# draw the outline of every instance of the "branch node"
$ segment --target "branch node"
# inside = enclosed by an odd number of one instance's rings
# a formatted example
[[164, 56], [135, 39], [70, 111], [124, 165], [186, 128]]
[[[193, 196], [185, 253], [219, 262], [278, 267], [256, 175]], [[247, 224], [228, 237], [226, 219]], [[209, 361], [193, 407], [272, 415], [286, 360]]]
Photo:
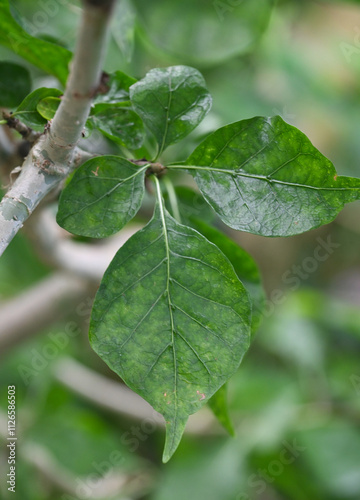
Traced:
[[149, 167], [146, 171], [146, 177], [148, 177], [151, 175], [157, 175], [155, 176], [159, 178], [162, 176], [166, 174], [167, 170], [165, 166], [158, 162], [152, 162], [148, 161], [145, 159], [137, 160], [131, 159], [130, 162], [138, 166], [144, 166], [149, 165]]

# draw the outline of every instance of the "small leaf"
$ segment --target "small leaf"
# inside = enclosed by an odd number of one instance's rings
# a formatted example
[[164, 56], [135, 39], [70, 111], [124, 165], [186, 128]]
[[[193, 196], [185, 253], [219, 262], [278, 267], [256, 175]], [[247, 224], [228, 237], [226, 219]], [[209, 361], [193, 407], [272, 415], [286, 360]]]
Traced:
[[131, 106], [129, 92], [130, 86], [134, 84], [137, 80], [120, 71], [117, 71], [109, 76], [109, 81], [106, 83], [109, 89], [106, 93], [97, 95], [94, 100], [92, 114], [96, 114], [109, 108], [113, 108], [117, 106]]
[[43, 87], [36, 90], [27, 96], [18, 107], [13, 115], [18, 115], [22, 122], [37, 131], [42, 132], [47, 121], [38, 111], [37, 108], [39, 102], [48, 97], [59, 97], [62, 93], [61, 91], [53, 88], [47, 88]]
[[48, 97], [44, 99], [43, 99], [37, 104], [36, 108], [38, 112], [41, 116], [47, 120], [51, 120], [54, 117], [57, 110], [60, 104], [61, 100], [61, 99], [54, 97]]
[[68, 73], [68, 67], [71, 57], [71, 52], [64, 48], [49, 42], [39, 39], [28, 34], [14, 19], [11, 14], [8, 0], [0, 0], [0, 44], [7, 47], [20, 56], [45, 72], [57, 77], [62, 84], [65, 84]]
[[235, 436], [235, 432], [229, 413], [227, 398], [227, 383], [225, 383], [210, 399], [208, 403], [210, 408], [219, 421], [231, 436]]
[[205, 82], [201, 74], [195, 69], [185, 66], [174, 66], [167, 68], [150, 70], [145, 77], [130, 88], [130, 98], [135, 110], [141, 117], [146, 125], [156, 138], [159, 148], [159, 156], [166, 147], [179, 141], [191, 132], [204, 118], [210, 109], [212, 101], [210, 95], [205, 86]]
[[111, 26], [111, 33], [123, 55], [126, 61], [130, 62], [132, 57], [134, 46], [135, 25], [136, 17], [136, 13], [132, 3], [130, 0], [123, 0], [118, 3], [113, 16], [113, 20]]
[[158, 186], [159, 203], [152, 219], [145, 228], [129, 239], [116, 255], [105, 274], [94, 303], [90, 327], [90, 341], [93, 348], [98, 354], [130, 387], [144, 398], [159, 412], [163, 414], [166, 422], [166, 439], [163, 461], [168, 461], [179, 444], [188, 416], [200, 409], [237, 369], [249, 345], [250, 333], [250, 306], [247, 292], [237, 277], [230, 263], [218, 249], [197, 232], [176, 222], [164, 208]]
[[304, 134], [294, 127], [289, 125], [278, 116], [271, 118], [258, 117], [234, 123], [219, 129], [204, 140], [186, 161], [189, 171], [194, 177], [204, 197], [226, 224], [233, 228], [265, 236], [290, 236], [315, 228], [332, 221], [345, 204], [360, 198], [360, 179], [342, 176], [338, 176], [332, 163], [315, 148]]
[[144, 125], [140, 117], [133, 110], [116, 107], [114, 108], [109, 108], [97, 114], [90, 117], [88, 121], [92, 122], [93, 126], [102, 132], [106, 137], [115, 142], [132, 150], [139, 149], [143, 143], [145, 135]]
[[70, 232], [78, 235], [96, 238], [101, 238], [109, 236], [117, 232], [129, 221], [135, 216], [140, 207], [144, 193], [144, 178], [146, 167], [139, 169], [125, 159], [115, 156], [103, 156], [86, 161], [76, 172], [71, 181], [61, 194], [57, 219], [58, 224]]
[[16, 107], [31, 91], [31, 78], [27, 69], [17, 64], [9, 62], [0, 62], [0, 107], [12, 108]]

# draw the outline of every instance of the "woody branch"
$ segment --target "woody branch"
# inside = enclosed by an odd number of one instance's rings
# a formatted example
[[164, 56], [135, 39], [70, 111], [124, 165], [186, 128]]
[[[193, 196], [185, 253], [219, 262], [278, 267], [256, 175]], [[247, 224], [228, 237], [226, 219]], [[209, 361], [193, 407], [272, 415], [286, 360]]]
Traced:
[[71, 173], [79, 163], [79, 154], [77, 146], [89, 113], [92, 99], [100, 82], [101, 71], [106, 45], [110, 17], [116, 0], [83, 0], [83, 13], [77, 43], [65, 92], [61, 103], [54, 118], [51, 126], [35, 143], [23, 164], [21, 173], [13, 185], [5, 195], [0, 203], [0, 256], [43, 198]]

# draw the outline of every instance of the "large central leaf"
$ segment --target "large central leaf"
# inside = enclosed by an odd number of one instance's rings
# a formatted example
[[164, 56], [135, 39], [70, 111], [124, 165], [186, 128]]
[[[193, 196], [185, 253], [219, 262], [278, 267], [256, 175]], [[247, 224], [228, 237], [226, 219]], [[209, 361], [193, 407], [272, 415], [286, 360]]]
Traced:
[[[252, 303], [252, 334], [254, 335], [258, 329], [261, 321], [265, 302], [265, 293], [262, 285], [260, 272], [253, 258], [242, 248], [238, 244], [217, 228], [213, 221], [216, 217], [210, 206], [208, 205], [200, 194], [187, 187], [181, 186], [176, 186], [175, 191], [178, 206], [181, 217], [181, 222], [199, 232], [208, 240], [217, 246], [231, 262], [238, 277], [245, 286], [250, 296]], [[165, 203], [171, 213], [172, 208], [169, 198], [165, 194]]]
[[226, 224], [235, 229], [246, 231], [265, 236], [287, 236], [301, 233], [332, 221], [345, 204], [360, 198], [360, 178], [338, 176], [333, 164], [319, 152], [302, 132], [284, 122], [279, 116], [271, 118], [258, 117], [234, 123], [219, 129], [205, 139], [185, 162], [188, 169], [193, 174], [200, 189], [205, 198]]
[[118, 252], [105, 274], [94, 304], [90, 328], [90, 340], [93, 348], [120, 377], [165, 417], [167, 434], [163, 460], [167, 461], [176, 449], [181, 438], [188, 416], [202, 407], [237, 369], [244, 354], [248, 348], [250, 336], [251, 310], [247, 292], [237, 277], [230, 263], [218, 248], [194, 230], [178, 223], [164, 209], [161, 194], [153, 218], [145, 228], [133, 236]]

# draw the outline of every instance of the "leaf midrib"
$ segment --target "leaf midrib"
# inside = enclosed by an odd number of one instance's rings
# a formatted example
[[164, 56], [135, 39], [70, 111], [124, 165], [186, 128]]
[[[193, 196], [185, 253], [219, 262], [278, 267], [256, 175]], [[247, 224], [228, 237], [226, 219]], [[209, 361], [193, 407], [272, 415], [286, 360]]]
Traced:
[[[174, 370], [174, 403], [175, 411], [174, 424], [175, 430], [177, 425], [178, 412], [177, 375], [177, 364], [175, 342], [174, 329], [174, 321], [171, 298], [170, 289], [170, 250], [167, 229], [165, 214], [161, 190], [159, 180], [155, 177], [160, 214], [163, 227], [163, 231], [165, 244], [165, 256], [167, 268], [166, 285], [166, 289], [170, 319], [171, 332], [173, 356]], [[171, 447], [172, 449], [175, 436], [175, 431], [172, 435], [172, 442]]]
[[169, 72], [168, 79], [169, 92], [167, 109], [165, 109], [166, 113], [165, 124], [165, 128], [164, 132], [163, 139], [160, 149], [157, 156], [158, 157], [161, 155], [165, 147], [168, 132], [169, 126], [169, 120], [170, 110], [172, 98], [172, 91], [171, 86], [172, 82], [171, 78], [171, 74]]
[[[292, 187], [298, 187], [306, 189], [310, 189], [320, 191], [360, 191], [360, 178], [359, 181], [359, 187], [344, 187], [340, 188], [334, 187], [325, 187], [308, 185], [304, 184], [294, 183], [289, 182], [271, 178], [272, 177], [240, 172], [234, 170], [230, 170], [219, 168], [205, 166], [185, 165], [168, 165], [167, 169], [197, 170], [199, 171], [203, 170], [211, 172], [218, 172], [220, 173], [238, 177], [243, 177], [265, 181], [271, 184], [277, 184], [286, 185]], [[347, 176], [338, 176], [340, 179]]]

